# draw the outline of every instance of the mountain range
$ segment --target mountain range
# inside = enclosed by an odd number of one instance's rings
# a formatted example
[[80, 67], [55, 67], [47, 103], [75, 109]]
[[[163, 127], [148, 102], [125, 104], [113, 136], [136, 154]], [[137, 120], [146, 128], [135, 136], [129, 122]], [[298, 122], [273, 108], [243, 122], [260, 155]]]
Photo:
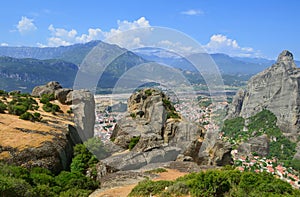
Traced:
[[[83, 61], [96, 46], [100, 46], [104, 48], [103, 52], [109, 54], [115, 51], [122, 51], [122, 54], [111, 62], [104, 71], [98, 83], [98, 87], [103, 88], [112, 88], [121, 76], [128, 70], [135, 66], [149, 62], [155, 62], [169, 66], [183, 71], [184, 76], [185, 76], [194, 83], [202, 83], [203, 79], [192, 64], [185, 58], [164, 49], [148, 47], [138, 49], [131, 52], [116, 45], [112, 45], [101, 41], [93, 41], [83, 44], [76, 44], [68, 46], [39, 48], [40, 47], [10, 47], [4, 46], [0, 47], [0, 88], [8, 91], [20, 89], [29, 93], [34, 86], [45, 83], [52, 80], [60, 82], [64, 87], [72, 87], [75, 76]], [[240, 82], [248, 79], [253, 75], [265, 69], [276, 61], [259, 58], [249, 58], [231, 57], [225, 54], [211, 54], [211, 57], [218, 67], [224, 78], [225, 84], [229, 85], [236, 84], [240, 84]], [[300, 64], [296, 60], [296, 64]]]

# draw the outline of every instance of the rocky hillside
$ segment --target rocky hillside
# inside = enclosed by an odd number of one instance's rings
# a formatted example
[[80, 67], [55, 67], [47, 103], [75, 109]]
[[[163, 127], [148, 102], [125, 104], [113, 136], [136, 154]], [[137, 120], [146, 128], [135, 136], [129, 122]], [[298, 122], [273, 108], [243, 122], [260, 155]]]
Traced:
[[[166, 162], [178, 160], [185, 161], [193, 161], [202, 165], [223, 165], [231, 163], [230, 152], [230, 147], [221, 142], [217, 142], [209, 145], [203, 143], [206, 137], [206, 133], [202, 127], [196, 123], [192, 123], [185, 120], [180, 115], [175, 109], [173, 105], [165, 94], [158, 90], [154, 89], [145, 89], [133, 94], [128, 101], [128, 111], [126, 116], [118, 122], [111, 137], [113, 143], [110, 147], [119, 147], [122, 153], [115, 154], [101, 161], [106, 165], [118, 170], [128, 170], [139, 169], [149, 164]], [[208, 154], [201, 154], [204, 152]]]
[[236, 143], [246, 142], [239, 147], [240, 152], [250, 155], [254, 152], [262, 156], [275, 156], [280, 160], [300, 160], [300, 144], [299, 140], [300, 130], [300, 113], [299, 109], [300, 105], [300, 69], [295, 66], [292, 53], [285, 50], [279, 56], [276, 63], [267, 69], [251, 78], [248, 82], [246, 90], [239, 90], [235, 96], [228, 112], [228, 119], [225, 123], [224, 134]]
[[232, 106], [230, 107], [228, 117], [230, 118], [240, 116], [247, 118], [265, 109], [269, 110], [277, 116], [277, 123], [279, 127], [283, 132], [292, 136], [297, 137], [295, 134], [299, 134], [300, 126], [299, 105], [300, 107], [300, 69], [295, 66], [292, 53], [288, 51], [283, 51], [279, 56], [276, 63], [267, 69], [251, 78], [248, 82], [247, 88], [244, 90], [240, 90], [234, 98]]
[[[87, 137], [93, 136], [93, 130], [89, 129], [93, 126], [93, 120], [87, 111], [94, 106], [89, 102], [94, 99], [91, 94], [85, 91], [79, 90], [75, 91], [64, 89], [56, 82], [50, 82], [47, 84], [36, 88], [32, 95], [15, 92], [8, 93], [4, 91], [0, 91], [1, 95], [0, 102], [0, 160], [6, 163], [20, 165], [29, 168], [37, 166], [50, 169], [52, 172], [57, 173], [64, 169], [68, 169], [73, 155], [73, 146], [83, 141]], [[65, 103], [72, 104], [72, 109]]]

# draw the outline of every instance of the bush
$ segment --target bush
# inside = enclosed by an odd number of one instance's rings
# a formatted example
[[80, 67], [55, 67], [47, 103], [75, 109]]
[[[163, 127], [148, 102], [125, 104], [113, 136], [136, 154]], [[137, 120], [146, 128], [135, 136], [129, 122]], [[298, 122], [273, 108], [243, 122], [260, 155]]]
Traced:
[[34, 121], [39, 121], [41, 120], [40, 113], [36, 112], [33, 114], [30, 113], [30, 112], [26, 112], [19, 116], [20, 119]]
[[300, 191], [292, 188], [291, 184], [274, 177], [272, 174], [268, 173], [241, 172], [237, 170], [233, 170], [227, 167], [221, 170], [207, 170], [206, 172], [192, 173], [179, 178], [174, 181], [158, 181], [156, 182], [148, 180], [140, 182], [131, 192], [128, 196], [149, 196], [150, 194], [160, 196], [184, 196], [189, 194], [191, 196], [245, 196], [246, 193], [249, 196], [299, 196]]
[[151, 170], [144, 172], [147, 173], [153, 174], [158, 173], [166, 172], [168, 171], [164, 168], [158, 168], [156, 169]]
[[61, 192], [59, 196], [62, 197], [85, 197], [90, 196], [88, 195], [92, 192], [91, 190], [77, 189], [72, 188], [66, 191]]
[[146, 97], [147, 96], [151, 96], [153, 91], [154, 90], [149, 89], [145, 90]]
[[0, 90], [0, 96], [7, 96], [8, 94], [9, 93], [3, 90]]
[[19, 116], [19, 118], [25, 120], [29, 120], [34, 121], [34, 119], [33, 115], [29, 112], [27, 112], [23, 113], [23, 114]]
[[49, 102], [43, 105], [43, 110], [46, 112], [53, 112], [51, 113], [60, 112], [61, 111], [59, 106], [55, 104], [53, 104]]
[[131, 138], [129, 145], [129, 150], [132, 150], [139, 141], [140, 137], [140, 136], [136, 137]]
[[0, 102], [0, 113], [4, 113], [5, 111], [6, 109], [7, 111], [7, 105], [1, 101]]
[[140, 182], [139, 182], [137, 186], [132, 190], [128, 196], [131, 197], [147, 197], [151, 195], [156, 195], [162, 193], [166, 187], [170, 186], [173, 183], [170, 181], [157, 181], [145, 180]]
[[54, 94], [43, 94], [41, 97], [40, 102], [44, 104], [51, 102], [49, 101], [55, 100]]
[[91, 138], [85, 142], [84, 143], [85, 147], [94, 155], [99, 159], [102, 159], [108, 156], [109, 156], [109, 154], [106, 149], [103, 145], [103, 144], [100, 138], [98, 137], [95, 137]]
[[62, 191], [66, 191], [66, 190], [74, 188], [79, 189], [93, 190], [97, 189], [99, 184], [95, 181], [88, 177], [80, 173], [76, 173], [72, 172], [62, 171], [59, 175], [55, 177], [55, 180], [56, 184], [62, 188]]
[[19, 197], [28, 196], [32, 196], [29, 191], [32, 189], [32, 188], [29, 183], [22, 179], [10, 177], [6, 177], [2, 175], [0, 175], [0, 196], [15, 196]]
[[132, 118], [136, 118], [136, 113], [130, 113], [130, 115]]
[[9, 105], [8, 108], [9, 113], [12, 114], [20, 116], [21, 115], [25, 113], [28, 109], [26, 106], [22, 105]]

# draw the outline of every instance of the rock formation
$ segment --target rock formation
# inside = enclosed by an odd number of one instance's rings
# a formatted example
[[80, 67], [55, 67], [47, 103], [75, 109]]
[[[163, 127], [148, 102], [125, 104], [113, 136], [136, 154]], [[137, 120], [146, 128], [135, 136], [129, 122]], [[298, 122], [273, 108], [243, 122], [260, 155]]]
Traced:
[[72, 103], [72, 108], [74, 115], [74, 119], [75, 127], [82, 140], [85, 141], [90, 138], [94, 136], [95, 114], [95, 102], [94, 97], [89, 90], [73, 90], [67, 95], [67, 99], [66, 102], [68, 103]]
[[[62, 170], [67, 170], [71, 162], [73, 155], [73, 146], [83, 141], [80, 138], [72, 120], [71, 116], [67, 115], [65, 110], [64, 112], [53, 114], [43, 111], [41, 104], [39, 108], [34, 111], [34, 113], [39, 113], [42, 121], [33, 122], [28, 120], [22, 120], [18, 116], [6, 113], [0, 113], [0, 160], [3, 162], [18, 165], [29, 168], [37, 166], [47, 168], [54, 173], [58, 173]], [[66, 109], [66, 106], [61, 105], [57, 101], [53, 101], [61, 107]], [[38, 98], [31, 98], [38, 100]], [[13, 98], [9, 97], [8, 100]]]
[[285, 50], [279, 56], [276, 63], [269, 68], [254, 76], [249, 80], [245, 91], [239, 91], [235, 97], [229, 111], [228, 118], [240, 116], [247, 118], [265, 109], [269, 110], [276, 115], [278, 127], [286, 134], [297, 137], [296, 133], [299, 133], [300, 129], [300, 107], [300, 69], [295, 66], [292, 53]]
[[[185, 121], [175, 109], [166, 95], [160, 91], [155, 89], [145, 89], [133, 94], [128, 100], [128, 110], [127, 114], [123, 119], [119, 120], [111, 136], [115, 144], [121, 147], [125, 150], [128, 149], [133, 138], [139, 138], [138, 142], [131, 151], [120, 154], [104, 159], [103, 162], [107, 165], [122, 170], [137, 169], [149, 164], [153, 163], [173, 161], [177, 159], [184, 160], [192, 160], [200, 164], [209, 164], [222, 165], [222, 162], [214, 162], [217, 160], [221, 160], [225, 162], [223, 155], [227, 151], [220, 151], [218, 155], [207, 155], [201, 158], [198, 156], [205, 134], [204, 130], [199, 124]], [[210, 156], [210, 159], [205, 158]]]
[[32, 94], [30, 95], [39, 97], [42, 96], [44, 94], [53, 94], [56, 92], [54, 91], [62, 88], [62, 86], [58, 83], [60, 82], [53, 81], [49, 82], [45, 85], [37, 86], [34, 88], [33, 87]]
[[[85, 90], [73, 90], [62, 88], [58, 82], [50, 82], [43, 86], [39, 86], [34, 88], [32, 95], [38, 97], [44, 94], [54, 94], [57, 100], [50, 101], [60, 106], [63, 111], [53, 114], [46, 112], [42, 109], [42, 105], [39, 101], [39, 108], [34, 111], [40, 114], [42, 121], [38, 122], [34, 122], [27, 120], [21, 120], [18, 116], [5, 113], [0, 114], [0, 132], [0, 147], [0, 160], [9, 163], [19, 165], [30, 168], [36, 166], [44, 167], [49, 169], [55, 173], [68, 169], [73, 156], [73, 146], [94, 136], [95, 110], [94, 96], [89, 91]], [[71, 106], [74, 116], [70, 116], [67, 111]], [[31, 98], [38, 101], [40, 98]], [[66, 103], [73, 105], [65, 106]]]
[[247, 155], [249, 156], [255, 153], [260, 156], [264, 157], [268, 155], [269, 153], [269, 143], [270, 143], [267, 135], [264, 135], [260, 136], [251, 138], [247, 141], [241, 144], [238, 148], [238, 153], [242, 155]]
[[59, 82], [52, 81], [47, 83], [46, 85], [38, 86], [34, 88], [31, 95], [34, 96], [40, 97], [44, 94], [54, 94], [55, 97], [60, 103], [65, 104], [72, 105], [72, 109], [74, 114], [75, 127], [82, 140], [85, 141], [90, 138], [94, 136], [95, 112], [95, 104], [94, 97], [89, 90], [74, 90], [66, 88], [62, 88]]

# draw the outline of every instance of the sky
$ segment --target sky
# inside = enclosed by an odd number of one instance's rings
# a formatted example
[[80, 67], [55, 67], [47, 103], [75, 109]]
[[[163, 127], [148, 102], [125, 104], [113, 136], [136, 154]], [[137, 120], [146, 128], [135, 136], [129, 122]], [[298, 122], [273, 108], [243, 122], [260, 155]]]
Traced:
[[0, 12], [0, 46], [18, 46], [53, 47], [87, 42], [93, 40], [102, 40], [117, 33], [136, 28], [147, 27], [165, 27], [179, 31], [197, 41], [208, 53], [225, 53], [232, 56], [251, 57], [262, 57], [275, 60], [282, 50], [290, 50], [294, 55], [295, 59], [300, 60], [300, 1], [296, 0], [284, 1], [280, 0], [253, 0], [249, 1], [233, 0], [120, 0], [103, 1], [99, 0], [72, 1], [66, 0], [50, 0], [46, 1], [32, 0], [7, 0], [1, 1]]

